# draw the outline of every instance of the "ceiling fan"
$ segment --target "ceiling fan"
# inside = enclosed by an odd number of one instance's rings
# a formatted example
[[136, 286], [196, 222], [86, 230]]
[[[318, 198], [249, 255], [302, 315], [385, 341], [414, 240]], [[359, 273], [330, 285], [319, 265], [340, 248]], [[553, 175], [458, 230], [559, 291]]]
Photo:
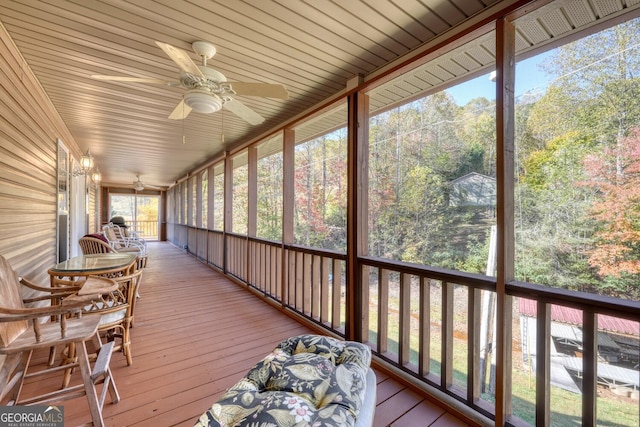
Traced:
[[211, 43], [204, 41], [196, 41], [192, 43], [192, 48], [202, 59], [202, 65], [195, 64], [187, 52], [169, 44], [156, 41], [155, 43], [174, 61], [181, 71], [178, 82], [152, 78], [142, 78], [123, 76], [93, 75], [90, 77], [100, 80], [162, 84], [186, 89], [182, 100], [168, 117], [176, 120], [185, 119], [192, 110], [199, 113], [213, 113], [223, 109], [229, 111], [252, 125], [260, 124], [266, 119], [236, 99], [235, 96], [252, 96], [282, 99], [288, 99], [288, 92], [284, 86], [280, 84], [241, 82], [229, 82], [223, 74], [216, 70], [207, 66], [207, 60], [215, 55], [216, 49]]
[[131, 187], [132, 188], [136, 191], [143, 191], [145, 188], [159, 190], [163, 190], [167, 188], [156, 186], [146, 184], [141, 180], [140, 175], [136, 175], [136, 180], [132, 182]]
[[136, 181], [133, 182], [133, 189], [136, 191], [143, 191], [145, 187], [139, 176], [140, 175], [136, 175]]

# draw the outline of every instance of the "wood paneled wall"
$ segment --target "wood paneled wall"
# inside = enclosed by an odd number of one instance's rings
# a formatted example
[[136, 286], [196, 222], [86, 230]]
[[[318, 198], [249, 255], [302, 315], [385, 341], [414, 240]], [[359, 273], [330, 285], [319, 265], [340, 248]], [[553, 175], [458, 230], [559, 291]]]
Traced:
[[[73, 153], [81, 153], [62, 120], [4, 28], [0, 22], [0, 255], [4, 256], [20, 276], [28, 277], [38, 283], [48, 285], [49, 281], [47, 270], [56, 263], [57, 157], [57, 141], [59, 137]], [[0, 373], [5, 359], [0, 357]], [[5, 385], [0, 377], [0, 387]]]

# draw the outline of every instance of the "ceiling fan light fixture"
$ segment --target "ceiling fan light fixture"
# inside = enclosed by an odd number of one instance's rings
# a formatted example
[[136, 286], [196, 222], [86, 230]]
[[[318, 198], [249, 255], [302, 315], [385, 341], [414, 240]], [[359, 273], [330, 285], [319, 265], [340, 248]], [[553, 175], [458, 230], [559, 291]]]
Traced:
[[144, 185], [142, 181], [140, 179], [139, 175], [136, 175], [137, 180], [133, 182], [133, 187], [135, 191], [140, 191], [144, 190]]
[[196, 112], [205, 114], [217, 112], [222, 108], [223, 102], [221, 98], [203, 89], [195, 89], [186, 92], [184, 96], [184, 103]]

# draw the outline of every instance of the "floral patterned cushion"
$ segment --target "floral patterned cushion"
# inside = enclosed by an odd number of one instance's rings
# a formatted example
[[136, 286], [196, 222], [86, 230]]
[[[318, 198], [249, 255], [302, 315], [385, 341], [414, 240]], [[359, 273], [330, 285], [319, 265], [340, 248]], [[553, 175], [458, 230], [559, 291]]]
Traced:
[[274, 351], [257, 364], [237, 383], [232, 387], [206, 412], [198, 420], [195, 427], [214, 426], [288, 427], [299, 426], [353, 426], [362, 405], [365, 385], [365, 378], [371, 359], [370, 347], [354, 342], [347, 342], [319, 335], [302, 335], [287, 339], [278, 345]]

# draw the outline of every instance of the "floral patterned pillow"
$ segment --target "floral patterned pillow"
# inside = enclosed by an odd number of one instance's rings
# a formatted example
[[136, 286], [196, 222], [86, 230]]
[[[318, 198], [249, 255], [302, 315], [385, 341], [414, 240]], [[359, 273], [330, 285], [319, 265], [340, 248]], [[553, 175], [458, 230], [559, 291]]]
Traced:
[[211, 409], [201, 416], [196, 426], [235, 426], [242, 425], [260, 427], [326, 426], [348, 426], [353, 425], [362, 405], [365, 377], [371, 358], [370, 348], [360, 343], [339, 341], [333, 338], [316, 335], [302, 335], [284, 340], [270, 354], [252, 368], [243, 379], [227, 391]]

